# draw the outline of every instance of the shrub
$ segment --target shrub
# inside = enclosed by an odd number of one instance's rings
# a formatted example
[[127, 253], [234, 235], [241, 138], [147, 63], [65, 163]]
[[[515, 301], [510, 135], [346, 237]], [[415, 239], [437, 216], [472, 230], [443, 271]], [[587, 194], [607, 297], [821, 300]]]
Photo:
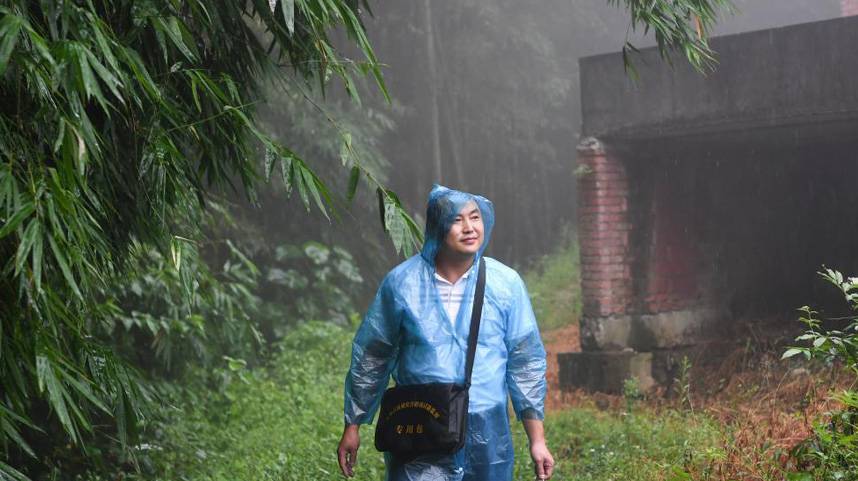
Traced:
[[[352, 330], [327, 322], [307, 322], [290, 331], [278, 346], [278, 351], [264, 368], [249, 370], [229, 359], [212, 372], [199, 372], [188, 376], [185, 389], [175, 389], [158, 414], [158, 421], [150, 425], [143, 442], [134, 447], [138, 457], [139, 470], [121, 474], [132, 480], [195, 480], [228, 481], [242, 480], [343, 479], [338, 469], [335, 452], [342, 430], [342, 398], [343, 380], [349, 361]], [[362, 430], [363, 445], [359, 455], [358, 480], [382, 480], [384, 470], [382, 458], [372, 447], [372, 428]], [[119, 473], [102, 472], [89, 474], [90, 480], [119, 478]], [[224, 378], [222, 390], [205, 380]]]
[[[795, 448], [793, 454], [804, 469], [804, 473], [795, 474], [794, 479], [801, 480], [858, 480], [858, 446], [855, 441], [858, 436], [858, 392], [849, 389], [834, 396], [842, 404], [842, 409], [828, 413], [826, 421], [815, 423], [813, 436]], [[853, 374], [858, 382], [858, 315], [854, 314], [838, 320], [847, 322], [846, 327], [839, 329], [827, 329], [823, 327], [823, 321], [818, 318], [818, 312], [805, 305], [800, 310], [802, 314], [800, 320], [808, 329], [795, 339], [809, 344], [804, 346], [792, 347], [783, 354], [783, 359], [802, 354], [807, 360], [816, 359], [830, 365], [841, 365]], [[851, 312], [858, 313], [858, 277], [846, 278], [839, 272], [829, 268], [819, 274], [842, 292]]]

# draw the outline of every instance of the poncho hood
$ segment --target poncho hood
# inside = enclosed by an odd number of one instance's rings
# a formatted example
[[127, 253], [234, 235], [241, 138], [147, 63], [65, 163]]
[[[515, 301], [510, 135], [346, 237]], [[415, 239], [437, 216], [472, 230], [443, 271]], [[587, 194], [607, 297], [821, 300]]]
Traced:
[[452, 189], [435, 184], [429, 194], [427, 205], [425, 239], [421, 255], [430, 265], [435, 266], [435, 259], [456, 216], [469, 201], [474, 201], [480, 210], [484, 225], [483, 242], [476, 256], [476, 260], [481, 257], [489, 242], [495, 219], [493, 204], [486, 198], [482, 196]]

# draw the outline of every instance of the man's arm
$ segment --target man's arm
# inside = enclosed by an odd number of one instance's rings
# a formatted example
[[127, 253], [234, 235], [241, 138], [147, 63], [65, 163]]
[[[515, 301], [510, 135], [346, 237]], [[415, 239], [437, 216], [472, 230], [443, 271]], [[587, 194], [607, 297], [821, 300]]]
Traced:
[[512, 402], [517, 418], [521, 420], [528, 436], [535, 471], [538, 479], [549, 479], [553, 472], [554, 460], [546, 445], [542, 420], [544, 416], [544, 402], [546, 391], [546, 355], [539, 333], [534, 313], [524, 284], [520, 277], [516, 276], [507, 322], [507, 328], [505, 341], [508, 353], [507, 372], [506, 376]]
[[547, 385], [545, 374], [547, 366], [545, 352], [531, 304], [523, 281], [517, 275], [510, 281], [512, 293], [506, 321], [505, 343], [508, 355], [506, 377], [513, 408], [518, 419], [533, 419], [542, 420], [544, 416], [544, 403]]
[[554, 465], [554, 459], [547, 447], [545, 440], [543, 422], [537, 419], [522, 419], [523, 425], [529, 440], [530, 452], [534, 465], [535, 472], [539, 480], [550, 479], [553, 473]]
[[355, 336], [352, 346], [352, 354], [351, 365], [345, 381], [344, 406], [344, 430], [338, 449], [338, 460], [343, 474], [348, 477], [353, 477], [360, 443], [359, 434], [359, 425], [371, 423], [377, 409], [383, 391], [387, 384], [398, 354], [399, 334], [399, 322], [395, 297], [388, 278], [386, 277]]
[[360, 424], [346, 424], [338, 448], [338, 460], [341, 471], [345, 477], [354, 477], [354, 467], [357, 462], [357, 456], [360, 443], [359, 428]]
[[351, 365], [345, 379], [344, 400], [344, 420], [346, 425], [371, 423], [398, 356], [400, 326], [397, 303], [390, 275], [384, 279], [355, 336], [352, 345]]

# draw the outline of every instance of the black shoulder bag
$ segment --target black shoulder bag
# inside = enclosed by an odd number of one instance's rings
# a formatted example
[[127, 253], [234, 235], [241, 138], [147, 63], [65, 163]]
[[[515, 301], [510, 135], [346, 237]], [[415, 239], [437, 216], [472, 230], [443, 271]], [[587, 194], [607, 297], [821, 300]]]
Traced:
[[485, 264], [481, 259], [474, 299], [468, 342], [464, 384], [438, 383], [397, 386], [386, 390], [382, 399], [375, 435], [375, 447], [380, 451], [389, 452], [400, 460], [406, 461], [424, 454], [452, 454], [462, 448], [465, 442], [470, 386], [485, 290]]

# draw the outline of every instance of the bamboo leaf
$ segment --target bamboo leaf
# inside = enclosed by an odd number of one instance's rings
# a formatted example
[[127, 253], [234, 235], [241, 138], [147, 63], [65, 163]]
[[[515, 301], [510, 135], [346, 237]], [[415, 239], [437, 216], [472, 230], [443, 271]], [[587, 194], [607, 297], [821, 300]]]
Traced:
[[74, 54], [76, 62], [78, 80], [80, 88], [84, 93], [87, 100], [94, 96], [103, 106], [107, 104], [106, 100], [103, 95], [89, 63], [89, 52], [81, 45], [77, 43], [72, 43], [69, 48]]
[[35, 211], [35, 205], [30, 200], [21, 205], [18, 209], [5, 223], [0, 226], [0, 240], [11, 233], [27, 218]]
[[293, 167], [296, 171], [296, 175], [294, 177], [294, 183], [299, 193], [302, 202], [308, 212], [310, 209], [308, 187], [305, 182], [307, 178], [304, 174], [304, 169], [300, 162], [295, 161]]
[[87, 51], [88, 62], [108, 88], [117, 100], [124, 104], [124, 100], [119, 90], [121, 83], [91, 52]]
[[36, 359], [37, 376], [40, 389], [43, 393], [46, 389], [48, 393], [48, 399], [51, 407], [57, 415], [64, 429], [75, 443], [77, 440], [77, 430], [69, 415], [68, 408], [65, 401], [65, 389], [61, 384], [55, 375], [51, 361], [46, 357], [42, 355], [38, 355]]
[[[60, 373], [63, 380], [74, 388], [77, 393], [78, 393], [88, 400], [93, 406], [107, 414], [110, 414], [110, 411], [103, 402], [94, 395], [89, 385], [80, 381], [68, 373], [59, 366], [57, 366], [57, 369]], [[69, 393], [66, 398], [73, 401], [73, 400]], [[78, 403], [71, 402], [71, 404], [76, 407]], [[84, 416], [80, 415], [79, 418], [84, 421]]]
[[36, 293], [38, 294], [41, 290], [42, 271], [43, 253], [43, 236], [40, 230], [36, 235], [32, 250], [32, 275]]
[[81, 300], [83, 300], [83, 296], [80, 291], [77, 283], [72, 273], [62, 249], [60, 249], [53, 236], [54, 235], [48, 235], [49, 244], [53, 254], [59, 266], [67, 285], [71, 288], [75, 295]]
[[266, 182], [270, 182], [271, 175], [274, 168], [276, 164], [277, 156], [275, 151], [270, 148], [266, 148], [264, 162], [265, 160], [264, 170]]
[[406, 229], [399, 214], [396, 203], [392, 197], [389, 195], [385, 197], [385, 210], [384, 215], [387, 228], [388, 234], [392, 241], [397, 252], [400, 253], [406, 245]]
[[386, 233], [388, 229], [386, 222], [385, 209], [385, 202], [386, 194], [384, 190], [379, 186], [376, 190], [380, 220], [383, 229]]
[[315, 174], [309, 170], [306, 166], [302, 166], [302, 174], [307, 185], [309, 191], [313, 198], [316, 205], [325, 217], [330, 220], [328, 213], [322, 200], [322, 194], [324, 186]]
[[0, 418], [0, 430], [9, 438], [13, 440], [16, 446], [35, 459], [36, 455], [30, 446], [23, 438], [14, 426], [4, 418]]
[[161, 18], [153, 18], [153, 24], [158, 32], [166, 35], [172, 43], [188, 60], [197, 61], [197, 56], [192, 50], [192, 44], [186, 44], [184, 37], [184, 29], [179, 19], [174, 16], [170, 16], [166, 20]]
[[350, 154], [352, 150], [352, 137], [351, 133], [347, 132], [343, 135], [343, 141], [341, 145], [340, 152], [340, 158], [343, 166], [347, 166], [351, 156]]
[[21, 239], [16, 252], [15, 269], [15, 276], [19, 275], [22, 269], [30, 255], [31, 249], [40, 233], [39, 228], [40, 222], [35, 218], [29, 221], [21, 236]]
[[293, 184], [293, 171], [292, 158], [289, 156], [283, 156], [280, 163], [281, 167], [282, 180], [287, 193], [291, 193]]
[[280, 6], [284, 21], [288, 31], [290, 35], [294, 34], [294, 0], [280, 0]]
[[30, 479], [22, 473], [0, 460], [0, 481], [30, 481]]
[[360, 178], [361, 172], [359, 165], [352, 166], [349, 182], [347, 197], [350, 202], [354, 199], [358, 186]]
[[3, 9], [3, 17], [0, 21], [0, 77], [5, 73], [11, 55], [14, 50], [19, 38], [19, 34], [23, 25], [23, 20], [18, 16], [13, 14], [7, 10]]

